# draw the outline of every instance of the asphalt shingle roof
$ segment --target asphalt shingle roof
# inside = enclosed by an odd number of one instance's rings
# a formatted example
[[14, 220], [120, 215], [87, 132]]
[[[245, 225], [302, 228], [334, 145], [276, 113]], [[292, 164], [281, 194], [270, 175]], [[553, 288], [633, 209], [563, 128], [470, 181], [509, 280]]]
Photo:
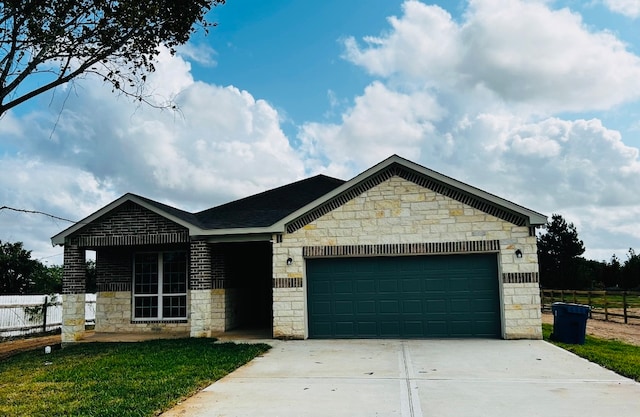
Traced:
[[322, 175], [312, 177], [238, 200], [193, 214], [200, 228], [208, 229], [247, 228], [269, 226], [324, 195], [345, 183], [346, 181]]

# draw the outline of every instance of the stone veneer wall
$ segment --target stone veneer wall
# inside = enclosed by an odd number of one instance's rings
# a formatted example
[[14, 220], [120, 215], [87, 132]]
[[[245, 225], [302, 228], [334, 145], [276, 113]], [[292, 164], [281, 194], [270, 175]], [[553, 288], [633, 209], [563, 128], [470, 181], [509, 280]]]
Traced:
[[[274, 237], [273, 252], [273, 263], [274, 337], [287, 338], [305, 338], [307, 334], [306, 300], [304, 288], [305, 270], [303, 248], [311, 246], [323, 247], [328, 246], [373, 245], [415, 243], [432, 243], [478, 241], [498, 241], [500, 284], [504, 338], [541, 338], [541, 325], [536, 237], [531, 235], [528, 227], [518, 226], [490, 215], [401, 178], [394, 176], [293, 232]], [[520, 249], [523, 254], [522, 259], [515, 256], [515, 249]], [[292, 264], [287, 266], [285, 261], [292, 257]]]
[[[132, 300], [130, 291], [103, 291], [96, 294], [96, 319], [95, 332], [118, 333], [136, 332], [147, 333], [173, 333], [177, 332], [184, 333], [190, 333], [190, 324], [183, 320], [181, 321], [132, 321]], [[193, 291], [191, 291], [191, 296], [193, 296]]]

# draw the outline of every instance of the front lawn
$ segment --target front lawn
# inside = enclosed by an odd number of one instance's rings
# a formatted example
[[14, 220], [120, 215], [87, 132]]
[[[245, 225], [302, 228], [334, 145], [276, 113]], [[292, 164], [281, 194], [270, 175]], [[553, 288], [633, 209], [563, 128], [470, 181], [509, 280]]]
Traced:
[[44, 355], [44, 349], [20, 354], [0, 362], [0, 416], [59, 416], [63, 415], [84, 416], [153, 416], [172, 407], [178, 402], [226, 375], [255, 357], [267, 351], [270, 347], [264, 344], [215, 344], [213, 339], [189, 339], [158, 340], [135, 343], [81, 343]]
[[543, 324], [543, 335], [545, 340], [550, 342], [592, 362], [596, 363], [619, 374], [640, 382], [640, 347], [617, 341], [597, 338], [587, 335], [586, 334], [585, 345], [577, 345], [555, 342], [550, 340], [550, 335], [554, 327], [549, 324]]

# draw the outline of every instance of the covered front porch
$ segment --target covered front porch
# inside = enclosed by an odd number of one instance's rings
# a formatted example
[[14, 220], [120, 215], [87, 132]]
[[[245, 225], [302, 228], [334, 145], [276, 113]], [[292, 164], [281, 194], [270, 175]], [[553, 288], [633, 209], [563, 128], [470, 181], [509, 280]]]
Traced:
[[125, 202], [96, 219], [86, 222], [83, 227], [64, 237], [64, 253], [62, 343], [71, 343], [88, 338], [84, 325], [84, 312], [86, 285], [85, 263], [87, 251], [95, 251], [96, 271], [96, 315], [95, 330], [90, 337], [109, 338], [116, 334], [165, 337], [183, 336], [198, 337], [211, 337], [233, 329], [262, 329], [270, 332], [272, 328], [272, 244], [262, 236], [244, 241], [216, 241], [211, 238], [191, 237], [189, 230], [132, 202]]

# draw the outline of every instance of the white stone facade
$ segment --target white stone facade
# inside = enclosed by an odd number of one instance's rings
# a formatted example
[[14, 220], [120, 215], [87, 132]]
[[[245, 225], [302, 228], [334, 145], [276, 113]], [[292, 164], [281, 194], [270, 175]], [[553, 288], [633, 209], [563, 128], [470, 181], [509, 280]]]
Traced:
[[80, 294], [63, 294], [62, 297], [63, 318], [61, 340], [62, 344], [66, 344], [76, 342], [84, 337], [85, 331], [85, 293]]
[[190, 330], [191, 337], [211, 337], [213, 334], [223, 332], [236, 326], [237, 315], [235, 310], [237, 289], [212, 289], [210, 290], [191, 290], [191, 299]]
[[103, 291], [96, 294], [96, 319], [95, 332], [109, 333], [190, 333], [190, 323], [184, 322], [132, 321], [132, 296], [130, 291]]
[[[280, 243], [274, 238], [273, 249], [273, 270], [274, 280], [300, 279], [302, 288], [274, 288], [273, 325], [275, 337], [304, 338], [308, 336], [307, 331], [304, 246], [373, 245], [403, 243], [486, 241], [497, 240], [500, 244], [498, 256], [499, 284], [502, 307], [502, 336], [507, 339], [516, 338], [541, 339], [541, 321], [538, 283], [503, 283], [503, 274], [538, 274], [536, 236], [531, 236], [528, 227], [517, 226], [401, 178], [394, 176], [292, 233], [284, 234]], [[521, 258], [516, 257], [515, 252], [518, 248], [523, 253]], [[287, 258], [293, 259], [291, 265], [287, 265]]]

